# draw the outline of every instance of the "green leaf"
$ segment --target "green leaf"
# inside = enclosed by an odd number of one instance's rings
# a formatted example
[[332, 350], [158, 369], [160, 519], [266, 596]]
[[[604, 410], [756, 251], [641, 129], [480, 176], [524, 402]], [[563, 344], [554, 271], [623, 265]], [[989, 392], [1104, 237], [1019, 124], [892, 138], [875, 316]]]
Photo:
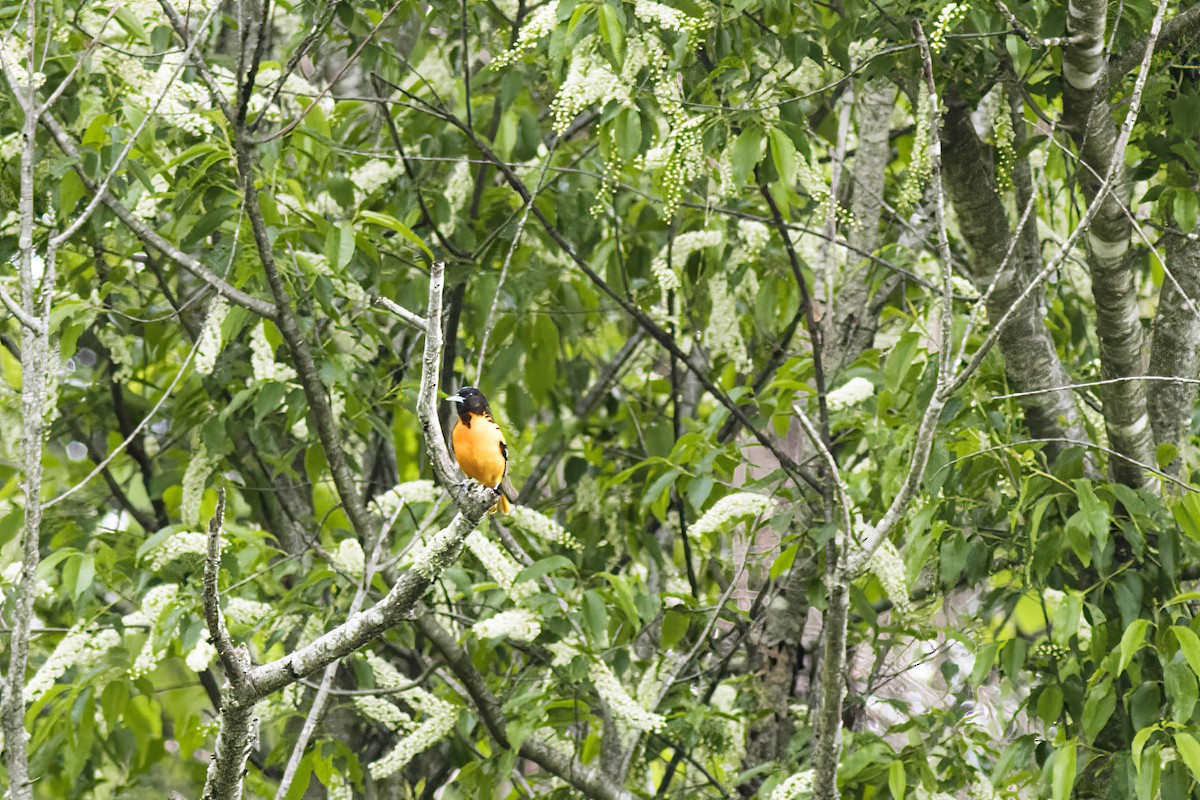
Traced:
[[[1125, 629], [1120, 644], [1120, 659], [1117, 674], [1122, 674], [1129, 664], [1137, 650], [1144, 644], [1148, 620], [1144, 619], [1137, 619]], [[1200, 639], [1196, 643], [1200, 647]]]
[[904, 800], [906, 788], [906, 774], [903, 762], [899, 760], [893, 760], [889, 766], [888, 773], [888, 786], [894, 800]]
[[602, 41], [611, 48], [614, 58], [614, 62], [618, 67], [623, 64], [625, 53], [625, 34], [623, 21], [620, 12], [612, 6], [602, 2], [599, 6], [599, 29]]
[[1182, 532], [1194, 541], [1200, 542], [1200, 494], [1192, 493], [1185, 493], [1172, 507], [1172, 513]]
[[885, 386], [894, 389], [905, 388], [903, 382], [912, 364], [919, 345], [921, 334], [916, 331], [910, 331], [903, 334], [893, 347], [891, 352], [888, 356], [884, 370]]
[[1142, 752], [1146, 744], [1152, 735], [1161, 728], [1157, 725], [1152, 725], [1144, 728], [1138, 731], [1132, 742], [1131, 749], [1131, 756], [1136, 771], [1140, 773], [1142, 760]]
[[781, 129], [772, 127], [768, 132], [773, 163], [781, 181], [790, 184], [795, 174], [797, 156], [794, 143]]
[[535, 581], [550, 573], [564, 568], [574, 570], [575, 566], [571, 560], [560, 554], [556, 554], [540, 560], [523, 569], [516, 577], [515, 582]]
[[1075, 781], [1077, 756], [1076, 750], [1077, 746], [1074, 741], [1068, 741], [1055, 750], [1051, 781], [1053, 800], [1067, 800], [1071, 797], [1071, 793]]
[[338, 247], [335, 268], [336, 272], [341, 272], [351, 261], [355, 252], [355, 227], [349, 220], [344, 220], [339, 224]]
[[1115, 710], [1116, 696], [1110, 679], [1106, 679], [1087, 694], [1082, 717], [1082, 723], [1086, 742], [1093, 742]]
[[359, 212], [359, 217], [368, 222], [385, 227], [394, 231], [421, 249], [431, 260], [435, 259], [433, 253], [420, 237], [415, 234], [412, 230], [397, 219], [389, 215], [372, 211], [363, 210]]
[[743, 186], [753, 174], [755, 167], [763, 157], [765, 141], [760, 129], [753, 127], [747, 127], [737, 138], [733, 145], [731, 157], [732, 176], [735, 187]]
[[1187, 664], [1174, 659], [1165, 665], [1163, 672], [1164, 686], [1172, 707], [1172, 717], [1176, 722], [1185, 723], [1192, 717], [1198, 697], [1197, 679]]
[[593, 589], [589, 589], [584, 592], [583, 605], [584, 617], [588, 630], [595, 642], [602, 643], [606, 641], [608, 618], [607, 605], [599, 592]]
[[659, 476], [647, 489], [641, 500], [641, 509], [645, 509], [658, 500], [663, 493], [668, 490], [680, 473], [675, 469], [669, 469]]
[[1189, 628], [1182, 626], [1172, 626], [1171, 629], [1179, 643], [1181, 649], [1188, 664], [1196, 675], [1200, 676], [1200, 637]]
[[794, 562], [798, 549], [799, 545], [791, 545], [783, 550], [774, 560], [770, 568], [770, 579], [775, 580], [790, 569]]
[[1192, 734], [1185, 732], [1176, 732], [1174, 738], [1176, 749], [1195, 780], [1200, 781], [1200, 744]]
[[664, 615], [660, 640], [661, 649], [668, 650], [674, 647], [686, 633], [689, 627], [691, 619], [690, 615], [675, 609], [668, 609]]
[[627, 580], [624, 577], [605, 572], [607, 573], [599, 573], [599, 577], [604, 578], [612, 587], [614, 598], [618, 606], [636, 630], [641, 624], [640, 616], [638, 615], [631, 590]]
[[642, 126], [640, 116], [636, 106], [627, 106], [621, 110], [615, 120], [616, 130], [616, 141], [618, 152], [623, 159], [633, 159], [641, 149], [642, 141]]
[[200, 242], [233, 215], [234, 209], [230, 206], [219, 206], [210, 210], [198, 221], [192, 225], [188, 232], [183, 238], [180, 245], [185, 250], [190, 248]]
[[1063, 694], [1061, 689], [1058, 685], [1052, 684], [1043, 688], [1038, 697], [1037, 704], [1038, 718], [1048, 726], [1057, 722], [1063, 707]]

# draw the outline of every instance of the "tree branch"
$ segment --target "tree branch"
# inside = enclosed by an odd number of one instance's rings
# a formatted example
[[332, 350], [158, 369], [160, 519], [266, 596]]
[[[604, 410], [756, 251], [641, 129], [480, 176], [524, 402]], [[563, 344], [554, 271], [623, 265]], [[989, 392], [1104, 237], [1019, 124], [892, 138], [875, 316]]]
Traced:
[[[197, 259], [186, 254], [139, 219], [108, 191], [100, 192], [102, 202], [147, 246], [153, 248], [216, 290], [232, 303], [239, 305], [262, 317], [274, 320], [278, 312], [274, 305], [236, 288], [212, 272]], [[82, 168], [82, 156], [78, 146], [66, 132], [63, 126], [49, 111], [40, 116], [40, 123], [45, 126], [60, 148], [74, 162], [73, 166], [80, 180], [89, 191], [96, 192], [98, 187]]]
[[[466, 690], [492, 738], [505, 748], [511, 748], [507, 735], [507, 724], [500, 701], [489, 689], [483, 676], [473, 665], [469, 655], [458, 643], [453, 635], [439, 624], [427, 611], [422, 610], [414, 620], [416, 626], [436, 648]], [[560, 751], [550, 744], [534, 736], [523, 741], [519, 749], [519, 754], [570, 784], [590, 798], [601, 800], [632, 800], [633, 795], [597, 770], [584, 766], [576, 759]]]

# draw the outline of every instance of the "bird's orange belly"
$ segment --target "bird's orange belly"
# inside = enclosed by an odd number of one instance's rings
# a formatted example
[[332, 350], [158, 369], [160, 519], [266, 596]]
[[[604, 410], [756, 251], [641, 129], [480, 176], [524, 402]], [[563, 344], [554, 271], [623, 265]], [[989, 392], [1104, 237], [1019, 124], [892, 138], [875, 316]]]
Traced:
[[496, 487], [504, 477], [506, 463], [501, 449], [502, 437], [498, 428], [486, 424], [481, 420], [469, 427], [457, 423], [452, 435], [456, 459], [464, 473], [485, 486]]

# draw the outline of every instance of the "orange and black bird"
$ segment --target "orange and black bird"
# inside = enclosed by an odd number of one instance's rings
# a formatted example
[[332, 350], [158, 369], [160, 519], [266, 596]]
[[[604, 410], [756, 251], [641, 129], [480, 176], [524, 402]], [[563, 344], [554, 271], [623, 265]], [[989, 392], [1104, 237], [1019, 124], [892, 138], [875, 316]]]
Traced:
[[492, 416], [488, 402], [483, 393], [474, 387], [466, 386], [446, 400], [455, 403], [458, 417], [451, 436], [455, 457], [461, 469], [467, 476], [492, 489], [499, 495], [496, 504], [491, 510], [507, 513], [510, 508], [509, 499], [515, 500], [515, 491], [507, 477], [507, 445], [502, 431]]

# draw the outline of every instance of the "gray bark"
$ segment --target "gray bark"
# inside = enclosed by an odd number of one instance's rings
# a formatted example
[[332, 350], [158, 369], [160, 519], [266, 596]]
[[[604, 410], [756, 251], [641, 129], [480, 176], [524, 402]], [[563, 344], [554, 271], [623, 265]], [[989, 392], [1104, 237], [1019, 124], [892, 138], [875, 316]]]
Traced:
[[50, 359], [48, 331], [49, 301], [54, 280], [54, 249], [48, 251], [40, 291], [33, 272], [34, 173], [37, 102], [34, 80], [35, 65], [34, 48], [36, 25], [34, 0], [30, 0], [26, 12], [26, 48], [28, 84], [20, 87], [11, 79], [16, 70], [4, 70], [24, 111], [19, 204], [19, 270], [22, 318], [35, 324], [21, 326], [23, 492], [25, 509], [21, 548], [21, 574], [9, 637], [9, 661], [0, 715], [5, 738], [8, 796], [14, 800], [32, 800], [33, 792], [28, 763], [24, 692], [35, 589], [35, 571], [38, 564], [41, 520], [42, 458], [45, 421], [46, 382]]
[[[1021, 237], [1003, 273], [995, 275], [1013, 243], [1004, 208], [996, 193], [989, 161], [970, 121], [967, 108], [960, 103], [948, 106], [942, 137], [943, 158], [948, 192], [955, 210], [961, 233], [971, 252], [971, 277], [982, 292], [995, 280], [997, 284], [987, 303], [989, 317], [996, 322], [1008, 311], [1040, 266], [1040, 255], [1027, 237]], [[1024, 391], [1071, 384], [1044, 321], [1044, 299], [1039, 288], [1035, 302], [1023, 303], [998, 339], [1007, 374], [1014, 391]], [[1022, 397], [1027, 424], [1034, 437], [1087, 440], [1071, 390]], [[1050, 453], [1058, 451], [1055, 445], [1047, 446]]]
[[[1175, 231], [1167, 233], [1165, 244], [1165, 259], [1170, 275], [1164, 279], [1157, 314], [1153, 323], [1149, 375], [1196, 379], [1200, 370], [1200, 321], [1196, 313], [1196, 301], [1200, 296], [1200, 242]], [[1197, 385], [1189, 383], [1156, 382], [1149, 398], [1149, 410], [1155, 442], [1178, 445], [1182, 436], [1190, 427], [1191, 412], [1197, 395]], [[1167, 471], [1176, 472], [1178, 465], [1176, 459]]]
[[[1088, 260], [1097, 315], [1096, 328], [1100, 344], [1102, 378], [1107, 380], [1142, 375], [1145, 364], [1145, 336], [1139, 314], [1129, 252], [1131, 225], [1125, 210], [1131, 192], [1122, 153], [1114, 153], [1118, 133], [1106, 100], [1104, 73], [1104, 41], [1107, 0], [1079, 0], [1070, 5], [1067, 22], [1070, 41], [1063, 53], [1064, 101], [1064, 123], [1076, 144], [1082, 164], [1078, 177], [1089, 204], [1096, 196], [1105, 175], [1113, 168], [1109, 190], [1087, 232]], [[1129, 380], [1104, 385], [1100, 391], [1110, 447], [1115, 451], [1143, 463], [1153, 463], [1153, 445], [1143, 381]], [[1110, 459], [1110, 470], [1115, 480], [1134, 486], [1142, 485], [1147, 478], [1142, 468], [1124, 458]]]
[[[851, 211], [859, 224], [848, 231], [849, 244], [858, 251], [874, 253], [882, 241], [879, 225], [882, 210], [884, 179], [890, 155], [889, 124], [897, 91], [892, 83], [882, 80], [869, 82], [862, 87], [857, 116], [858, 144], [853, 161]], [[873, 263], [867, 259], [854, 260], [853, 249], [838, 292], [831, 333], [826, 346], [826, 371], [831, 376], [852, 361], [865, 350], [871, 347], [878, 324], [877, 308], [871, 297]]]

